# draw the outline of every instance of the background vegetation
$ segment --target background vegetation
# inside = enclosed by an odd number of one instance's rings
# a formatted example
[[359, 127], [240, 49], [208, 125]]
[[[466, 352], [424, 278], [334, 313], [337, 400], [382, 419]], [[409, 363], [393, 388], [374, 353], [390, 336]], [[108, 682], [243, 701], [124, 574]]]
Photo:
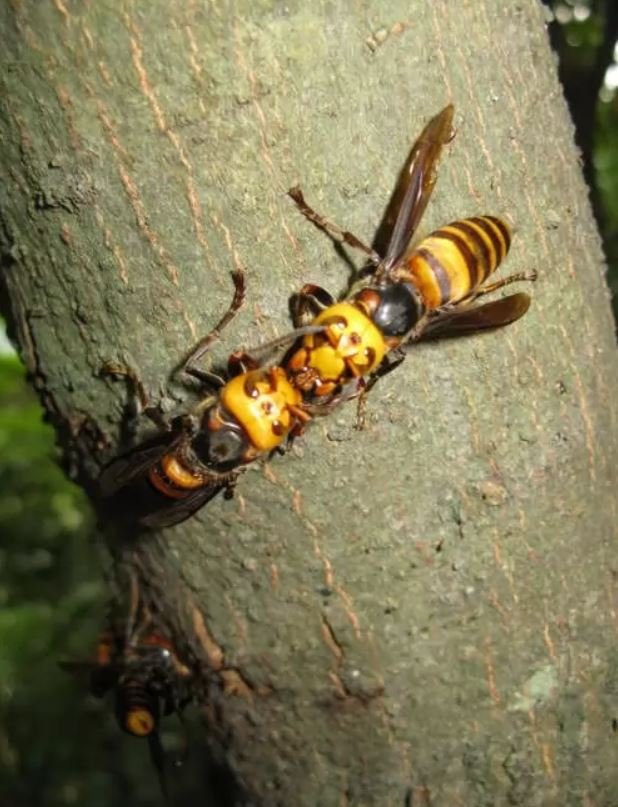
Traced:
[[[19, 362], [6, 342], [0, 361], [0, 533], [4, 536], [0, 554], [0, 781], [3, 804], [28, 807], [78, 804], [82, 807], [160, 804], [158, 784], [150, 765], [146, 745], [118, 732], [109, 704], [86, 698], [84, 682], [74, 680], [58, 668], [57, 660], [90, 656], [105, 613], [104, 558], [95, 551], [93, 519], [82, 492], [67, 480], [59, 466], [52, 429], [42, 422], [41, 409], [26, 382]], [[560, 58], [560, 72], [576, 125], [578, 141], [609, 263], [608, 281], [614, 295], [615, 312], [618, 291], [618, 5], [614, 1], [548, 3], [552, 39]], [[183, 801], [191, 796], [188, 771], [172, 787]]]

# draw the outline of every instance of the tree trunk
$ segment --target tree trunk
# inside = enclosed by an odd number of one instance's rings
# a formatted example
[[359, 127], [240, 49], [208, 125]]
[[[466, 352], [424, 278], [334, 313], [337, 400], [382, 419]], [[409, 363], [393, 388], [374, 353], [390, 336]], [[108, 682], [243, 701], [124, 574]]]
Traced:
[[616, 805], [615, 749], [618, 714], [616, 498], [618, 380], [603, 261], [539, 5], [533, 0], [370, 2], [92, 2], [13, 0], [2, 7], [3, 74], [1, 238], [7, 315], [24, 361], [59, 434], [71, 473], [91, 490], [100, 467], [118, 450], [127, 401], [127, 386], [98, 374], [105, 360], [122, 361], [136, 368], [149, 391], [170, 405], [182, 392], [165, 388], [168, 375], [194, 342], [216, 322], [232, 297], [231, 268], [248, 266], [248, 302], [213, 351], [219, 365], [234, 348], [254, 346], [290, 329], [287, 300], [305, 281], [342, 293], [349, 270], [328, 241], [300, 216], [284, 191], [298, 181], [318, 210], [370, 241], [411, 144], [430, 115], [454, 101], [458, 133], [446, 152], [422, 231], [470, 214], [509, 214], [517, 231], [505, 271], [539, 269], [531, 310], [512, 327], [480, 337], [415, 347], [404, 364], [378, 384], [368, 400], [368, 428], [356, 433], [353, 404], [318, 422], [291, 452], [243, 475], [234, 500], [215, 499], [191, 521], [157, 535], [140, 535], [119, 553], [136, 565], [177, 644], [198, 664], [208, 695], [202, 705], [210, 744], [219, 750], [255, 805]]

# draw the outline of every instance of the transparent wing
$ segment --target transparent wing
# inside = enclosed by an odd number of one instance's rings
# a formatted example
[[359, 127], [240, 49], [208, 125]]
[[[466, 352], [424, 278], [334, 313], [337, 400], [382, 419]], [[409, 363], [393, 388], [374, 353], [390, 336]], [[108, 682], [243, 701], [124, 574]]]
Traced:
[[518, 293], [483, 304], [451, 309], [429, 318], [426, 326], [417, 337], [416, 341], [423, 339], [445, 338], [505, 326], [517, 320], [527, 312], [531, 302], [530, 296], [525, 293]]
[[171, 499], [164, 502], [164, 506], [160, 510], [155, 510], [139, 518], [139, 525], [153, 529], [169, 527], [182, 522], [191, 516], [227, 486], [223, 483], [213, 483], [197, 489], [188, 496], [182, 499]]
[[172, 450], [182, 435], [175, 435], [171, 433], [164, 433], [145, 444], [111, 461], [103, 470], [99, 479], [99, 493], [104, 497], [110, 496], [120, 489], [146, 473], [165, 454]]
[[115, 664], [99, 665], [95, 661], [80, 660], [58, 661], [59, 667], [72, 676], [84, 690], [88, 690], [95, 697], [103, 697], [116, 683], [118, 675], [118, 669]]
[[452, 140], [454, 133], [452, 124], [454, 111], [453, 105], [449, 104], [437, 115], [429, 121], [415, 143], [402, 171], [385, 217], [384, 225], [388, 227], [390, 221], [394, 221], [388, 245], [380, 269], [387, 273], [400, 262], [422, 217], [436, 182], [436, 165], [442, 151], [443, 146]]

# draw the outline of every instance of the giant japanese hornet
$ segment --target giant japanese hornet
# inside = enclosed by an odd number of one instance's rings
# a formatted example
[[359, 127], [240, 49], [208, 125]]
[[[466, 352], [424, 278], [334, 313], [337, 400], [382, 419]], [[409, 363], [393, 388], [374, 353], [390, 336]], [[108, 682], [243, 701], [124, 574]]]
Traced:
[[147, 739], [152, 761], [158, 773], [162, 790], [167, 795], [164, 761], [165, 757], [159, 734], [160, 718], [175, 713], [179, 714], [191, 699], [192, 674], [189, 668], [179, 657], [171, 643], [153, 626], [149, 613], [143, 607], [139, 624], [136, 617], [139, 607], [136, 580], [132, 578], [130, 615], [121, 631], [115, 624], [99, 636], [94, 658], [90, 660], [60, 662], [63, 668], [76, 675], [87, 675], [89, 691], [94, 697], [102, 698], [110, 692], [114, 694], [116, 719], [121, 730], [135, 737]]
[[480, 305], [473, 305], [477, 299], [515, 281], [536, 279], [536, 273], [517, 273], [492, 283], [485, 282], [507, 255], [512, 233], [507, 222], [495, 216], [487, 215], [456, 221], [433, 232], [410, 251], [409, 246], [435, 185], [437, 162], [444, 146], [453, 139], [453, 105], [448, 105], [426, 125], [411, 151], [383, 222], [390, 231], [390, 238], [383, 256], [355, 236], [324, 218], [307, 204], [299, 187], [290, 188], [289, 194], [305, 217], [335, 240], [363, 251], [371, 267], [358, 285], [346, 299], [337, 303], [323, 287], [305, 285], [299, 294], [295, 320], [297, 327], [311, 315], [313, 324], [323, 327], [320, 333], [306, 335], [288, 358], [286, 365], [293, 383], [302, 391], [306, 408], [313, 413], [326, 412], [341, 400], [360, 395], [378, 376], [393, 366], [389, 351], [430, 336], [487, 329], [506, 325], [522, 317], [530, 305], [530, 296], [520, 292]]
[[[111, 462], [99, 479], [102, 496], [114, 496], [118, 511], [146, 527], [166, 527], [186, 519], [222, 490], [230, 495], [238, 475], [247, 464], [281, 446], [293, 430], [309, 419], [302, 407], [302, 393], [292, 384], [283, 367], [264, 364], [253, 355], [239, 351], [229, 357], [227, 380], [198, 368], [197, 364], [241, 306], [244, 298], [244, 272], [234, 272], [235, 293], [230, 307], [218, 324], [198, 344], [184, 361], [181, 370], [197, 379], [210, 390], [191, 411], [167, 424], [158, 410], [149, 406], [147, 396], [135, 373], [128, 368], [110, 364], [104, 368], [105, 372], [127, 376], [134, 383], [141, 408], [160, 426], [160, 433], [152, 440]], [[273, 351], [278, 346], [295, 340], [300, 334], [320, 330], [313, 325], [262, 346], [257, 352]]]
[[522, 316], [529, 307], [531, 297], [521, 292], [477, 306], [475, 300], [514, 281], [535, 279], [536, 273], [518, 273], [492, 283], [485, 282], [505, 257], [510, 245], [510, 228], [504, 220], [490, 215], [456, 221], [432, 233], [409, 252], [409, 246], [436, 183], [436, 166], [444, 145], [453, 138], [451, 104], [428, 122], [412, 149], [388, 209], [384, 225], [391, 232], [383, 257], [351, 233], [346, 232], [308, 207], [298, 186], [288, 192], [306, 218], [334, 238], [366, 253], [371, 269], [345, 299], [337, 303], [324, 288], [306, 284], [298, 296], [294, 319], [295, 331], [264, 347], [269, 349], [300, 340], [279, 365], [256, 360], [255, 354], [235, 353], [229, 359], [227, 380], [201, 370], [196, 365], [240, 307], [244, 298], [244, 273], [234, 273], [235, 293], [230, 307], [216, 327], [199, 342], [180, 368], [212, 389], [193, 410], [169, 423], [164, 423], [160, 413], [148, 406], [147, 397], [133, 371], [114, 364], [106, 369], [133, 379], [144, 410], [162, 427], [159, 436], [112, 462], [102, 473], [100, 484], [102, 495], [118, 497], [119, 510], [145, 527], [165, 527], [183, 521], [222, 490], [229, 494], [244, 466], [276, 449], [300, 431], [312, 415], [328, 413], [338, 402], [364, 394], [378, 377], [400, 362], [389, 354], [396, 349], [429, 336], [486, 329], [507, 325]]

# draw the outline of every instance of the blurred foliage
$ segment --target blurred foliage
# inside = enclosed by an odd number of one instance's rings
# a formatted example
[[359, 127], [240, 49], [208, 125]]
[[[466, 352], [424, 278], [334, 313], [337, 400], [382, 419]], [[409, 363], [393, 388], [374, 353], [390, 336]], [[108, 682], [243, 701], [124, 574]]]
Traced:
[[591, 201], [600, 229], [608, 264], [607, 280], [612, 294], [615, 319], [618, 323], [618, 64], [618, 2], [613, 0], [545, 0], [551, 11], [550, 33], [552, 44], [559, 56], [559, 74], [576, 128], [576, 139], [581, 150], [585, 176], [591, 190]]
[[596, 138], [594, 150], [594, 166], [596, 171], [598, 191], [602, 213], [599, 222], [604, 242], [604, 246], [608, 263], [608, 274], [607, 278], [612, 294], [615, 319], [618, 323], [618, 90], [608, 102], [600, 104], [598, 112]]
[[13, 807], [37, 807], [133, 805], [162, 805], [157, 779], [151, 768], [146, 744], [119, 733], [109, 701], [95, 701], [87, 695], [87, 680], [75, 680], [57, 666], [61, 658], [89, 659], [106, 612], [101, 559], [94, 550], [94, 523], [83, 493], [66, 479], [57, 462], [53, 430], [42, 421], [41, 408], [25, 382], [23, 369], [15, 356], [0, 356], [0, 527], [3, 540], [0, 555], [0, 779], [1, 804]]
[[[58, 659], [89, 658], [105, 615], [102, 562], [93, 545], [94, 523], [82, 492], [66, 480], [58, 465], [52, 429], [42, 422], [40, 406], [25, 384], [23, 370], [14, 356], [0, 356], [0, 531], [4, 539], [0, 553], [0, 777], [1, 803], [15, 807], [63, 807], [70, 804], [90, 807], [162, 805], [162, 801], [144, 742], [122, 735], [114, 722], [110, 703], [95, 701], [86, 695], [87, 682], [75, 680], [58, 668]], [[590, 122], [593, 196], [610, 266], [609, 282], [618, 297], [618, 92], [604, 88], [594, 121], [579, 120], [575, 100], [571, 106], [576, 123], [582, 132]], [[608, 44], [604, 2], [551, 2], [561, 35], [551, 37], [561, 59], [561, 78], [576, 85], [599, 68], [599, 50]], [[175, 793], [174, 803], [198, 803], [187, 788]], [[610, 42], [613, 59], [615, 41]], [[584, 136], [583, 155], [587, 160]]]

